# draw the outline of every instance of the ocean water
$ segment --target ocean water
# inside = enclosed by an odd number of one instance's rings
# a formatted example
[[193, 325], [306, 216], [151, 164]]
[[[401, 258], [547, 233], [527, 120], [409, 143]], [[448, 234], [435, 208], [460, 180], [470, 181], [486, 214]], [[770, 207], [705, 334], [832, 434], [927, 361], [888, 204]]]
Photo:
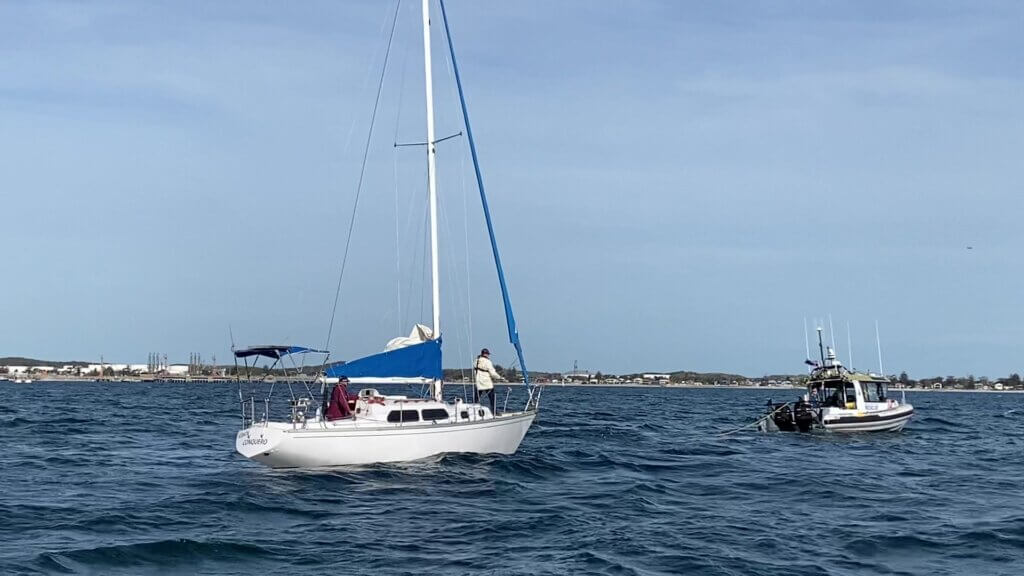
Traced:
[[768, 434], [747, 430], [723, 438], [720, 434], [754, 420], [769, 396], [789, 400], [797, 391], [670, 389], [548, 388], [540, 416], [515, 456], [451, 455], [414, 463], [325, 471], [273, 471], [235, 455], [232, 442], [239, 423], [236, 386], [182, 384], [0, 383], [0, 574], [240, 574], [269, 573], [356, 574], [1024, 574], [1024, 394], [909, 393], [919, 413], [902, 434], [848, 436]]

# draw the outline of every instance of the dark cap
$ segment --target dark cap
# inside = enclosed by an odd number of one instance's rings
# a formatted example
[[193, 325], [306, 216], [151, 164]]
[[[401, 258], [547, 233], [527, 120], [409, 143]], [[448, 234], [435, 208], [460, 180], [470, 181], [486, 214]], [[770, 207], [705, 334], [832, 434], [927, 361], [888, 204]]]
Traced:
[[480, 353], [480, 355], [485, 356], [489, 356], [490, 352], [487, 348], [483, 348]]

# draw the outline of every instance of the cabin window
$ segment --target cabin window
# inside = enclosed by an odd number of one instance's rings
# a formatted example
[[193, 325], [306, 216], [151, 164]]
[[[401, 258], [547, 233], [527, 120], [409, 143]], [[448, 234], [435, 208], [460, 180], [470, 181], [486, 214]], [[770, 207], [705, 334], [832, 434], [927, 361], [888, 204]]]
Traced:
[[419, 412], [416, 410], [392, 410], [387, 417], [387, 421], [392, 423], [409, 422], [415, 422], [419, 421]]
[[422, 409], [422, 418], [424, 421], [431, 420], [448, 420], [450, 416], [446, 409], [440, 408]]
[[822, 384], [822, 394], [820, 400], [823, 406], [830, 407], [843, 407], [845, 401], [843, 398], [843, 381], [827, 381]]
[[856, 409], [856, 390], [855, 385], [851, 382], [847, 382], [845, 386], [845, 400], [847, 409]]
[[461, 415], [461, 419], [467, 420], [469, 419], [469, 415], [468, 411], [462, 411], [460, 417]]
[[881, 382], [863, 382], [862, 386], [865, 402], [884, 402], [886, 397], [885, 390], [885, 383]]

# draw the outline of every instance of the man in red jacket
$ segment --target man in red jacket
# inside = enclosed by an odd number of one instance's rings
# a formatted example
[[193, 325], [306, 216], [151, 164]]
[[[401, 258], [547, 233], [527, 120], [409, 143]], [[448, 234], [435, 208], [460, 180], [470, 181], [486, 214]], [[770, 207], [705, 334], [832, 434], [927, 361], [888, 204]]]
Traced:
[[352, 417], [349, 405], [347, 390], [348, 379], [342, 376], [332, 391], [331, 398], [326, 415], [327, 421], [332, 421]]

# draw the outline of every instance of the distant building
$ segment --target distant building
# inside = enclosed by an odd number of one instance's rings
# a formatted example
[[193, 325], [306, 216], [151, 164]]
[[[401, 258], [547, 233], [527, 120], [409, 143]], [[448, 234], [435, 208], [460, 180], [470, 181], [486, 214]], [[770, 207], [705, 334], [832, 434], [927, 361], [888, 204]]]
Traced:
[[92, 375], [102, 375], [105, 370], [111, 370], [115, 372], [120, 372], [125, 370], [129, 364], [102, 363], [100, 364], [89, 364], [81, 369], [81, 374]]
[[75, 373], [75, 370], [80, 370], [79, 374], [98, 376], [109, 370], [115, 373], [124, 373], [128, 372], [135, 373], [145, 373], [150, 366], [146, 364], [110, 363], [103, 363], [101, 364], [89, 364], [78, 369], [74, 367], [63, 367], [73, 369], [68, 373]]

